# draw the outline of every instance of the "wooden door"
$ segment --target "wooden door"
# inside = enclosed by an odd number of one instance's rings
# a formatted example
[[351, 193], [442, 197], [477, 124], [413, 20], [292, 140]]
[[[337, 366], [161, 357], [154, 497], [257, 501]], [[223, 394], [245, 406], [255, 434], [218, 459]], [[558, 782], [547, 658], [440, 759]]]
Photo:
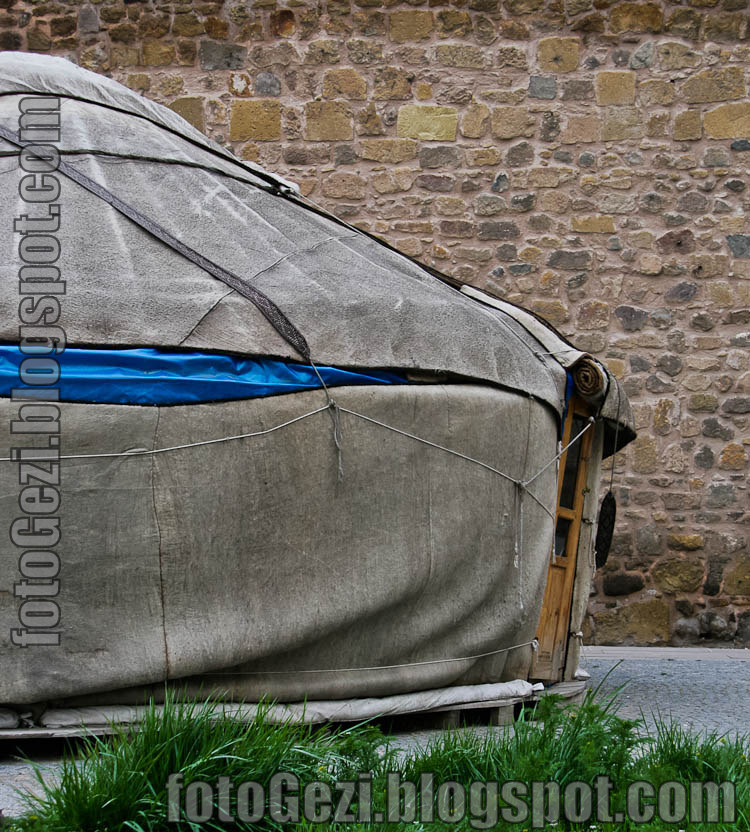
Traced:
[[[587, 477], [587, 465], [590, 455], [594, 431], [591, 427], [560, 458], [555, 531], [545, 592], [537, 633], [538, 647], [533, 659], [529, 678], [545, 681], [558, 681], [562, 679], [569, 634], [571, 604], [575, 577], [579, 538]], [[588, 406], [575, 394], [571, 399], [564, 426], [562, 445], [564, 447], [585, 427], [590, 414]]]

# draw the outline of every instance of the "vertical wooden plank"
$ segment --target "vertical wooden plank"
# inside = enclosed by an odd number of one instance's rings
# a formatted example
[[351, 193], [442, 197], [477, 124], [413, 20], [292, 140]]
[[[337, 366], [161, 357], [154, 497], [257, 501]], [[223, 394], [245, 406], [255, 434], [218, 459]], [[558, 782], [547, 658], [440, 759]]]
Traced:
[[489, 709], [489, 724], [493, 726], [501, 726], [513, 724], [515, 720], [515, 711], [513, 705], [509, 705], [505, 706], [501, 706]]
[[[603, 422], [597, 422], [593, 439], [587, 477], [582, 516], [583, 522], [579, 542], [570, 619], [570, 633], [580, 632], [586, 614], [592, 581], [595, 572], [594, 551], [594, 542], [596, 530], [596, 517], [599, 500], [604, 428]], [[580, 663], [581, 640], [569, 634], [567, 656], [563, 673], [563, 681], [573, 680]]]
[[[577, 559], [588, 476], [588, 464], [591, 454], [594, 429], [590, 427], [580, 439], [580, 454], [574, 489], [574, 497], [572, 509], [560, 507], [568, 451], [562, 455], [559, 469], [556, 526], [561, 516], [570, 521], [564, 556], [555, 557], [553, 540], [548, 577], [537, 633], [539, 647], [534, 657], [530, 671], [530, 678], [546, 681], [558, 681], [562, 679], [567, 654], [573, 591], [575, 582]], [[573, 418], [575, 414], [589, 418], [589, 407], [575, 395], [570, 402], [563, 433], [563, 446], [567, 445], [573, 437], [572, 430]]]

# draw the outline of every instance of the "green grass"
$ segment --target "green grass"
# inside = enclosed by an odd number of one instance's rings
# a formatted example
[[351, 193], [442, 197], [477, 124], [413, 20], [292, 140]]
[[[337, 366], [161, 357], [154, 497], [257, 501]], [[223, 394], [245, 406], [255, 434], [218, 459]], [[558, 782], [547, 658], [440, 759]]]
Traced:
[[[655, 732], [647, 733], [643, 721], [628, 721], [616, 716], [616, 695], [601, 699], [591, 690], [578, 708], [561, 708], [552, 695], [539, 702], [533, 722], [522, 717], [510, 730], [496, 730], [479, 737], [474, 731], [441, 733], [428, 747], [412, 755], [397, 754], [396, 741], [369, 724], [342, 730], [266, 722], [263, 710], [251, 724], [240, 724], [218, 715], [211, 703], [184, 704], [169, 702], [163, 713], [151, 708], [137, 732], [118, 731], [108, 740], [89, 739], [63, 764], [58, 784], [45, 786], [42, 798], [30, 800], [28, 815], [8, 827], [15, 832], [165, 832], [169, 830], [290, 829], [267, 818], [257, 825], [166, 823], [166, 784], [169, 773], [183, 771], [185, 785], [196, 779], [215, 783], [219, 776], [228, 776], [236, 783], [249, 779], [267, 784], [275, 771], [293, 771], [303, 784], [318, 779], [333, 785], [337, 780], [356, 779], [359, 772], [371, 772], [375, 810], [384, 810], [387, 771], [398, 772], [402, 780], [417, 782], [422, 773], [434, 773], [436, 783], [452, 780], [467, 785], [473, 781], [557, 781], [562, 788], [572, 781], [593, 782], [597, 775], [607, 774], [613, 781], [612, 810], [623, 810], [627, 783], [646, 779], [658, 787], [662, 782], [700, 780], [733, 781], [737, 790], [738, 823], [729, 825], [652, 822], [648, 824], [573, 824], [561, 819], [554, 830], [626, 829], [655, 830], [750, 830], [750, 737], [736, 738], [690, 734], [673, 723], [657, 719]], [[404, 828], [404, 824], [301, 824], [296, 829], [365, 830]], [[426, 830], [471, 829], [468, 819], [458, 824], [424, 823], [413, 828]], [[494, 829], [532, 830], [531, 821], [516, 825], [501, 822]]]

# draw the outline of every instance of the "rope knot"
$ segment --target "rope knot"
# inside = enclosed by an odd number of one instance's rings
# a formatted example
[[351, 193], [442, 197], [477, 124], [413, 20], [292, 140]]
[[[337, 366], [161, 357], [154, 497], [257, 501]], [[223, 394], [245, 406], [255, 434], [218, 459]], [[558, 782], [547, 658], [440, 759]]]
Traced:
[[329, 396], [328, 407], [330, 411], [333, 424], [333, 438], [337, 454], [337, 462], [338, 472], [337, 477], [340, 483], [343, 479], [344, 473], [343, 469], [342, 448], [342, 443], [343, 437], [341, 427], [341, 412], [340, 408], [335, 400]]

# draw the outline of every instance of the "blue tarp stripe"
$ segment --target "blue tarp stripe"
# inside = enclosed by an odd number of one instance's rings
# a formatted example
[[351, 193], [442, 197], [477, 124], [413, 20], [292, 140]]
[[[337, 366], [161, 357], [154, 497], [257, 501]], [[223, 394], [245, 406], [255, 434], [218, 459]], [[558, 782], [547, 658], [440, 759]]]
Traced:
[[570, 402], [575, 389], [573, 375], [569, 368], [566, 372], [566, 386], [564, 407], [562, 417], [560, 424], [560, 434], [559, 438], [562, 439], [562, 435], [564, 431], [564, 427]]
[[[56, 357], [60, 366], [60, 378], [55, 387], [60, 390], [60, 401], [144, 405], [168, 405], [251, 398], [318, 388], [322, 385], [311, 366], [264, 358], [250, 358], [200, 352], [172, 352], [155, 348], [109, 349], [68, 348]], [[395, 373], [377, 370], [353, 371], [321, 365], [318, 370], [327, 386], [375, 384], [407, 384], [406, 378]], [[17, 345], [0, 345], [0, 396], [9, 397], [12, 389], [28, 387], [20, 381], [19, 368], [22, 361], [31, 356], [21, 353]]]

